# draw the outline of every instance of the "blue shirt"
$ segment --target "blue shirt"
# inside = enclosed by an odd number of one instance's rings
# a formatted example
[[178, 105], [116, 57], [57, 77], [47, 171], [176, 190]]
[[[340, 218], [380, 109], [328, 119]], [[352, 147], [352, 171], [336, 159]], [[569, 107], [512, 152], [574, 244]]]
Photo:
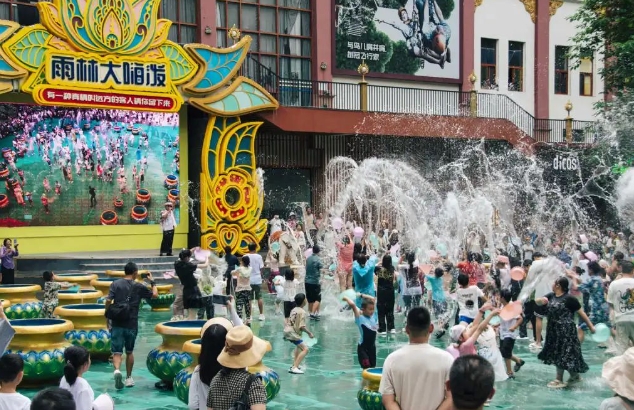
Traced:
[[[356, 292], [372, 296], [375, 296], [374, 279], [374, 272], [377, 259], [375, 256], [371, 256], [364, 266], [360, 266], [356, 260], [353, 264], [353, 275]], [[356, 302], [357, 307], [361, 307], [362, 298], [357, 297]]]
[[443, 286], [443, 282], [442, 277], [439, 277], [427, 275], [426, 280], [430, 283], [432, 290], [432, 297], [434, 301], [441, 302], [445, 301], [445, 294]]
[[[355, 318], [355, 322], [359, 328], [360, 336], [359, 345], [371, 343], [373, 345], [377, 330], [378, 330], [378, 322], [375, 314], [371, 317], [367, 317], [362, 314], [357, 318]], [[367, 337], [364, 337], [364, 333], [366, 333]]]
[[306, 267], [305, 284], [320, 284], [320, 271], [323, 267], [320, 257], [317, 255], [311, 255], [306, 262]]

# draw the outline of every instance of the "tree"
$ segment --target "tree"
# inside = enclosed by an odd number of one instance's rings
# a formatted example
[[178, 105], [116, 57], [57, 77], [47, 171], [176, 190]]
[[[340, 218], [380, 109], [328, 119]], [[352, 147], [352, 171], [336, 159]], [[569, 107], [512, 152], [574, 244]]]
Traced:
[[412, 55], [409, 51], [406, 42], [401, 40], [397, 42], [393, 43], [393, 52], [391, 58], [386, 65], [385, 72], [390, 73], [414, 74], [420, 69], [423, 60], [418, 57]]
[[572, 42], [573, 44], [570, 57], [577, 61], [588, 55], [599, 56], [605, 65], [599, 72], [604, 82], [606, 91], [618, 96], [629, 94], [634, 90], [634, 8], [631, 0], [585, 0], [577, 12], [571, 17], [571, 21], [576, 23], [578, 31]]
[[371, 72], [378, 73], [382, 73], [386, 71], [386, 65], [392, 57], [393, 53], [393, 43], [386, 34], [377, 30], [374, 23], [371, 22], [366, 25], [366, 32], [360, 37], [353, 36], [337, 33], [335, 41], [336, 45], [336, 68], [341, 69], [356, 70], [361, 62], [360, 60], [346, 58], [349, 51], [363, 51], [361, 50], [350, 50], [348, 47], [348, 42], [355, 42], [371, 44], [385, 45], [385, 52], [371, 51], [370, 53], [379, 54], [379, 60], [366, 60], [366, 63], [369, 67]]

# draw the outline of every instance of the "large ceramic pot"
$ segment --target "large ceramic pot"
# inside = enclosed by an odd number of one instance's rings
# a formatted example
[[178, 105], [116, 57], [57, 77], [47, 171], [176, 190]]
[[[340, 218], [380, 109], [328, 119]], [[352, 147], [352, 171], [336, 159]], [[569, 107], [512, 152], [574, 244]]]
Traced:
[[59, 282], [68, 282], [74, 285], [79, 285], [81, 289], [94, 290], [94, 288], [91, 284], [91, 280], [97, 279], [98, 276], [96, 274], [82, 273], [66, 273], [62, 274], [55, 274], [55, 280]]
[[188, 405], [189, 391], [191, 378], [197, 364], [201, 349], [201, 339], [196, 339], [194, 340], [189, 340], [183, 344], [183, 351], [189, 354], [192, 358], [192, 363], [190, 365], [179, 372], [174, 379], [173, 384], [174, 388], [174, 392], [177, 398], [184, 403]]
[[156, 298], [148, 299], [147, 302], [151, 307], [151, 310], [155, 312], [162, 312], [171, 310], [171, 306], [175, 299], [175, 295], [169, 292], [172, 290], [173, 286], [172, 284], [165, 284], [161, 285], [157, 285], [158, 297]]
[[146, 362], [148, 368], [151, 373], [158, 378], [167, 386], [172, 386], [174, 379], [179, 372], [193, 363], [193, 359], [191, 355], [183, 350], [183, 346], [186, 341], [199, 337], [202, 327], [207, 322], [203, 320], [195, 320], [191, 321], [182, 321], [166, 322], [160, 323], [155, 326], [155, 332], [162, 336], [162, 344], [151, 350], [148, 354]]
[[58, 291], [58, 306], [64, 306], [74, 304], [92, 304], [97, 303], [98, 299], [102, 297], [103, 293], [97, 290], [92, 290], [82, 289], [78, 291], [66, 290], [62, 290]]
[[0, 285], [0, 299], [6, 300], [10, 302], [10, 306], [5, 308], [5, 313], [8, 319], [34, 319], [40, 317], [42, 308], [42, 303], [36, 298], [36, 293], [41, 291], [40, 285], [20, 284], [14, 284], [12, 285]]
[[[107, 276], [117, 278], [122, 278], [125, 276], [125, 272], [122, 270], [106, 270], [105, 272]], [[141, 281], [141, 274], [145, 274], [150, 272], [147, 270], [139, 270], [138, 273], [138, 277], [137, 281]]]
[[65, 338], [65, 334], [73, 328], [73, 323], [67, 320], [57, 319], [23, 319], [9, 321], [16, 332], [6, 353], [15, 353], [21, 356], [24, 361], [24, 378], [22, 383], [23, 387], [32, 387], [52, 383], [58, 383], [63, 374], [63, 370], [66, 363], [63, 356], [65, 349], [71, 345]]
[[96, 290], [101, 291], [104, 296], [107, 296], [109, 292], [110, 286], [113, 282], [119, 279], [120, 278], [114, 277], [110, 277], [106, 278], [98, 278], [91, 281], [90, 283]]
[[66, 332], [65, 336], [68, 341], [74, 345], [81, 346], [87, 349], [93, 359], [106, 360], [110, 357], [111, 340], [111, 336], [108, 330], [105, 316], [105, 306], [101, 304], [71, 304], [73, 305], [60, 306], [56, 308], [54, 313], [62, 319], [73, 321], [74, 329]]
[[382, 368], [371, 368], [363, 370], [362, 375], [363, 382], [364, 384], [361, 390], [358, 391], [357, 397], [358, 403], [362, 410], [385, 410], [385, 409], [382, 403], [382, 396], [379, 390], [378, 392], [382, 374]]
[[260, 377], [263, 383], [266, 390], [267, 398], [268, 403], [275, 398], [279, 392], [281, 388], [280, 378], [278, 374], [273, 370], [264, 365], [262, 362], [261, 362], [256, 365], [248, 368], [247, 370], [251, 373]]

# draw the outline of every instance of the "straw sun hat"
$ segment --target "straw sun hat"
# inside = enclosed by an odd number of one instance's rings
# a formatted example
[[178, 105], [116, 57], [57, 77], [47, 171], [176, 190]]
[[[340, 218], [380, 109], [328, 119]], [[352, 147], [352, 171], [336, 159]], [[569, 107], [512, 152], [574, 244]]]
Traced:
[[630, 347], [623, 355], [612, 358], [603, 364], [602, 377], [606, 379], [611, 388], [616, 394], [629, 400], [634, 401], [634, 347]]
[[263, 340], [255, 336], [248, 326], [242, 325], [229, 330], [226, 339], [225, 347], [218, 357], [218, 363], [225, 367], [233, 369], [241, 369], [259, 364], [269, 348], [269, 344]]

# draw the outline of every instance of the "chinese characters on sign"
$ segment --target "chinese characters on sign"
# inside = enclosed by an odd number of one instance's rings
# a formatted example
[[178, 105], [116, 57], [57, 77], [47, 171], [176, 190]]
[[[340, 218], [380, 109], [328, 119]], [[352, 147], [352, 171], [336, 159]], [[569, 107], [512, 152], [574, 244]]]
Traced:
[[101, 89], [108, 87], [126, 90], [164, 91], [169, 89], [167, 82], [169, 63], [159, 60], [151, 62], [129, 60], [119, 61], [113, 59], [102, 60], [95, 56], [86, 56], [57, 53], [48, 53], [47, 58], [47, 80], [52, 84], [78, 86]]
[[380, 53], [385, 53], [386, 49], [385, 45], [374, 44], [370, 43], [348, 42], [347, 45], [348, 50], [347, 53], [347, 58], [350, 59], [363, 60], [374, 61], [378, 61], [380, 57]]
[[46, 103], [67, 106], [89, 105], [94, 107], [103, 108], [125, 108], [149, 111], [169, 111], [173, 110], [177, 103], [173, 97], [156, 95], [150, 96], [146, 95], [120, 94], [109, 92], [74, 90], [69, 90], [58, 88], [47, 87], [42, 89], [35, 96], [37, 101], [41, 100]]

